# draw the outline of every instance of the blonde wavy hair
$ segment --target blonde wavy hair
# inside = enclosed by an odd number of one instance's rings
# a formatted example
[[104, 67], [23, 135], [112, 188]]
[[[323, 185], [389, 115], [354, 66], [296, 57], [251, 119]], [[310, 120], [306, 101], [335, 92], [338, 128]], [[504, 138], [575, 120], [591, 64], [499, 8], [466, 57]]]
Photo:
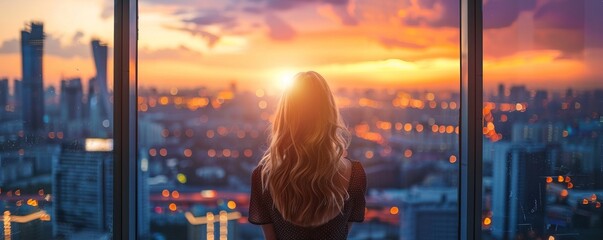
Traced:
[[343, 122], [339, 112], [333, 95], [325, 79], [318, 73], [311, 71], [298, 73], [294, 78], [291, 86], [283, 92], [277, 108], [269, 141], [269, 146], [259, 164], [262, 168], [261, 175], [263, 190], [268, 190], [273, 200], [274, 206], [280, 213], [285, 220], [299, 226], [306, 227], [319, 226], [329, 221], [337, 213], [341, 213], [346, 199], [348, 199], [347, 185], [343, 184], [347, 178], [344, 174], [347, 166], [344, 157], [347, 148], [349, 144], [350, 134]]

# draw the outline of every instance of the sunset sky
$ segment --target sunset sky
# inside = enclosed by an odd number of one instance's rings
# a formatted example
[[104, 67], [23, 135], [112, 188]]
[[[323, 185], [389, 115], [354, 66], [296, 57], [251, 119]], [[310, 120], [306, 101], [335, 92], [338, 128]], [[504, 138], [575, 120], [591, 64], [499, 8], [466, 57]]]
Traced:
[[[275, 85], [283, 78], [303, 70], [314, 70], [321, 73], [336, 86], [351, 86], [390, 87], [410, 89], [456, 89], [459, 81], [459, 9], [457, 0], [311, 0], [307, 1], [287, 0], [140, 0], [139, 85], [166, 87], [188, 87], [205, 86], [221, 88], [236, 80], [241, 88]], [[484, 8], [485, 77], [488, 83], [524, 83], [535, 87], [575, 85], [576, 81], [585, 86], [595, 85], [602, 77], [603, 50], [603, 2], [594, 0], [486, 0]], [[44, 22], [47, 38], [45, 43], [44, 72], [45, 85], [56, 85], [62, 77], [82, 77], [85, 83], [94, 73], [90, 44], [91, 38], [99, 38], [112, 45], [113, 11], [112, 0], [61, 0], [55, 1], [26, 0], [22, 1], [3, 1], [0, 6], [4, 10], [0, 30], [0, 77], [21, 78], [19, 32], [28, 21], [35, 20]]]

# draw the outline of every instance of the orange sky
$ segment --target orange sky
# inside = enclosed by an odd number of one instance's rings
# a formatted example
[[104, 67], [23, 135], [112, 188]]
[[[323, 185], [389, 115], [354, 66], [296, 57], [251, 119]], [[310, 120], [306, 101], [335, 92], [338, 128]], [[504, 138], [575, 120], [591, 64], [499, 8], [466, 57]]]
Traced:
[[[376, 2], [368, 0], [258, 1], [215, 0], [211, 1], [176, 0], [140, 0], [139, 81], [141, 85], [165, 87], [190, 87], [195, 86], [226, 87], [231, 81], [237, 81], [240, 87], [276, 86], [281, 79], [303, 70], [314, 70], [321, 73], [336, 86], [387, 87], [410, 89], [457, 89], [459, 76], [458, 9], [454, 9], [456, 2], [448, 0], [389, 0]], [[566, 45], [554, 44], [540, 40], [547, 37], [582, 36], [583, 32], [559, 29], [546, 23], [549, 19], [534, 15], [546, 7], [549, 1], [544, 0], [523, 9], [496, 8], [514, 17], [505, 22], [503, 17], [485, 21], [496, 26], [486, 28], [484, 36], [485, 58], [485, 76], [487, 83], [523, 83], [538, 87], [548, 86], [551, 82], [575, 85], [576, 80], [588, 85], [603, 74], [597, 67], [601, 62], [601, 48], [591, 48], [582, 41], [583, 49], [577, 52], [567, 48], [584, 39], [568, 40]], [[54, 0], [2, 1], [0, 8], [6, 9], [0, 31], [0, 76], [20, 79], [19, 32], [28, 20], [44, 21], [47, 35], [44, 63], [44, 77], [46, 85], [56, 85], [62, 77], [82, 77], [85, 82], [94, 75], [89, 43], [91, 38], [96, 37], [109, 42], [112, 38], [112, 0]]]

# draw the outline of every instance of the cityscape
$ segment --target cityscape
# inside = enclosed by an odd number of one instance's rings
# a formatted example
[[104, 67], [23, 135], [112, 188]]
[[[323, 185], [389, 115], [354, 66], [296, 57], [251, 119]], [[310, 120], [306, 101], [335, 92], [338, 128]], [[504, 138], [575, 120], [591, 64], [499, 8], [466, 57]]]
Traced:
[[[44, 22], [31, 22], [20, 33], [21, 79], [7, 79], [0, 71], [0, 205], [3, 225], [1, 239], [112, 239], [113, 190], [112, 119], [113, 99], [107, 70], [110, 53], [109, 40], [90, 39], [88, 45], [96, 75], [92, 78], [71, 77], [60, 79], [59, 85], [46, 84], [42, 68], [46, 50]], [[138, 101], [137, 237], [141, 239], [263, 239], [261, 228], [247, 222], [251, 172], [265, 151], [268, 129], [279, 95], [269, 84], [242, 88], [239, 81], [200, 79], [197, 87], [154, 86], [139, 78]], [[483, 112], [483, 156], [482, 235], [484, 239], [599, 239], [603, 234], [603, 104], [603, 88], [588, 88], [575, 84], [546, 88], [500, 82], [489, 82], [486, 77]], [[460, 96], [458, 91], [446, 90], [432, 91], [427, 85], [415, 87], [345, 86], [340, 84], [334, 89], [338, 106], [353, 136], [347, 157], [360, 161], [365, 168], [368, 182], [366, 218], [364, 222], [353, 226], [348, 239], [458, 239], [459, 135]], [[458, 82], [458, 76], [450, 76], [449, 82]]]

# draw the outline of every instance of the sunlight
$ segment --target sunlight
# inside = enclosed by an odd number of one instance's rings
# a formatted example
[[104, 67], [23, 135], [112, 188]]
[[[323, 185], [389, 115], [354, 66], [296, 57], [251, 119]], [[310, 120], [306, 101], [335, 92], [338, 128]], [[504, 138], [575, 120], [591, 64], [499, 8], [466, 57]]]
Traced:
[[291, 88], [293, 84], [294, 77], [297, 72], [290, 70], [282, 70], [276, 73], [276, 79], [278, 83], [281, 90], [285, 90]]

